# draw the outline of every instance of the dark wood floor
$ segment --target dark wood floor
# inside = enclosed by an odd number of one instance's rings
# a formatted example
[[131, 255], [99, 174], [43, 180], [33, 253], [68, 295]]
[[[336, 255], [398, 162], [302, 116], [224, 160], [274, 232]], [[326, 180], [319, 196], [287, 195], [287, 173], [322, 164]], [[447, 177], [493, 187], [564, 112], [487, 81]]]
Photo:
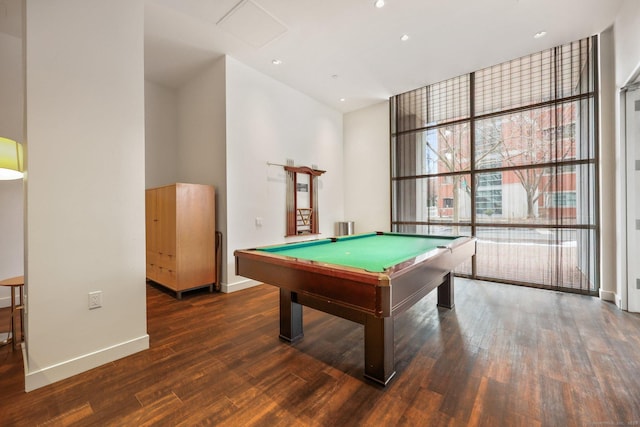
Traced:
[[181, 302], [156, 287], [148, 286], [148, 329], [151, 339], [151, 349], [26, 394], [20, 352], [0, 347], [0, 424], [4, 426], [67, 425], [231, 425], [297, 426], [392, 425], [431, 426], [445, 425], [532, 426], [640, 425], [640, 316], [619, 311], [615, 306], [591, 297], [458, 279], [455, 310], [437, 309], [433, 292], [395, 320], [397, 377], [384, 389], [363, 379], [363, 326], [305, 308], [305, 338], [294, 346], [278, 341], [278, 289], [265, 285], [231, 294], [189, 293]]

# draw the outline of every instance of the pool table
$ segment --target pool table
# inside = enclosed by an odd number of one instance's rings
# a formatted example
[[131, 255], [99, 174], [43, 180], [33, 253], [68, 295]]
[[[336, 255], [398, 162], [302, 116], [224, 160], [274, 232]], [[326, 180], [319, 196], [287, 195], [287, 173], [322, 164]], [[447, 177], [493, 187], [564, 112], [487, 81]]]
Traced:
[[364, 325], [364, 376], [385, 386], [394, 375], [394, 316], [406, 310], [434, 289], [438, 288], [438, 306], [454, 308], [454, 287], [452, 270], [475, 254], [476, 244], [474, 237], [418, 235], [380, 232], [276, 245], [235, 251], [236, 274], [276, 286], [280, 288], [280, 339], [293, 343], [303, 337], [302, 306], [306, 306], [359, 323]]

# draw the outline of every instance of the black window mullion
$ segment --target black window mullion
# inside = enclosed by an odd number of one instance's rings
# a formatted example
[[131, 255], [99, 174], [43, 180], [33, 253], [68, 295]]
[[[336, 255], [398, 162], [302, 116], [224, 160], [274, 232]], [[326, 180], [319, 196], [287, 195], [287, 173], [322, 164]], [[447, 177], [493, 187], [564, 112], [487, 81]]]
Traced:
[[[476, 168], [476, 158], [475, 141], [476, 137], [475, 128], [475, 74], [473, 71], [469, 76], [469, 113], [470, 117], [469, 121], [470, 143], [470, 184], [471, 188], [470, 197], [470, 205], [471, 236], [477, 236], [476, 223], [476, 193], [477, 189]], [[477, 275], [477, 270], [476, 255], [474, 254], [471, 261], [472, 263], [472, 269], [471, 276], [475, 278]]]

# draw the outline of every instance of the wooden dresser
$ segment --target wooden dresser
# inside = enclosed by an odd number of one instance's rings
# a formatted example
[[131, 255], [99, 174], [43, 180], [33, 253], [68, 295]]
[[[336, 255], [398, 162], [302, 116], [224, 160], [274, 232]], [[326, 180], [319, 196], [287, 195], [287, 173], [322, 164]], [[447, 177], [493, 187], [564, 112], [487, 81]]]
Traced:
[[172, 185], [146, 190], [146, 272], [147, 278], [176, 292], [177, 298], [181, 299], [183, 291], [206, 286], [212, 293], [216, 275], [215, 240], [215, 192], [213, 186], [196, 184], [178, 183]]

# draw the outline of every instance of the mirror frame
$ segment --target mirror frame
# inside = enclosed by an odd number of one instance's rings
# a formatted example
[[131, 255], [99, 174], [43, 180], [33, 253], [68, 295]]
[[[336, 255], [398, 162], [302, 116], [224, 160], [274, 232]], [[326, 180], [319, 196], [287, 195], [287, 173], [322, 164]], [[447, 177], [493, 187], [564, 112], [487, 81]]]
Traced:
[[[294, 166], [284, 166], [286, 173], [287, 191], [286, 198], [286, 237], [296, 236], [308, 234], [319, 234], [318, 205], [318, 177], [322, 175], [325, 171], [303, 166], [298, 167]], [[309, 174], [309, 208], [298, 208], [297, 193], [298, 174]], [[302, 225], [298, 226], [301, 221]], [[301, 209], [305, 209], [304, 213]]]

